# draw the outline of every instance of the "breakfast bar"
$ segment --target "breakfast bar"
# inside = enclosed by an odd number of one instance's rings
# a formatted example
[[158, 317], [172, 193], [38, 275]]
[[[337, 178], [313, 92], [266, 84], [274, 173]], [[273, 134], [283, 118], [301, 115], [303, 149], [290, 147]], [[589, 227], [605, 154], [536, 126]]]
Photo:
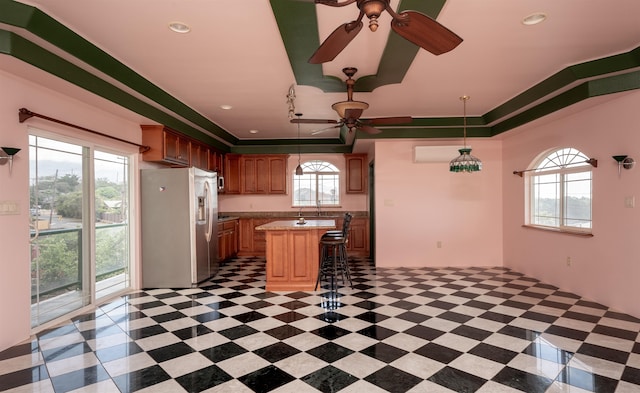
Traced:
[[335, 220], [284, 220], [271, 222], [263, 225], [257, 226], [256, 231], [266, 231], [266, 291], [298, 291], [313, 290], [317, 279], [319, 259], [319, 242], [322, 235], [328, 230], [336, 228]]

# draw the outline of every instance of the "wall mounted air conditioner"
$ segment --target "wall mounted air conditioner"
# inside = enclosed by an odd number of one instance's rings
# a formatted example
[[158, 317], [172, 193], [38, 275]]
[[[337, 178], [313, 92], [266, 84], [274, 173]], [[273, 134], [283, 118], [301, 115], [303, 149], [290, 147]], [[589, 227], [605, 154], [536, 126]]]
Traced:
[[[447, 163], [459, 155], [458, 150], [465, 147], [461, 145], [459, 146], [447, 145], [449, 146], [415, 146], [414, 151], [414, 163], [430, 163], [445, 162]], [[469, 148], [472, 146], [466, 146]]]

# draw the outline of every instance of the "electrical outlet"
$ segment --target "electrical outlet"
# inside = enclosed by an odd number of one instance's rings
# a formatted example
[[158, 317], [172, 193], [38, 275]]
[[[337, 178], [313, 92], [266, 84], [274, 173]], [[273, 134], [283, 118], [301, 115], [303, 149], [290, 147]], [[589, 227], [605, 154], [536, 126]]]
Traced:
[[571, 267], [572, 264], [571, 257], [567, 257], [566, 260], [566, 265], [567, 267]]

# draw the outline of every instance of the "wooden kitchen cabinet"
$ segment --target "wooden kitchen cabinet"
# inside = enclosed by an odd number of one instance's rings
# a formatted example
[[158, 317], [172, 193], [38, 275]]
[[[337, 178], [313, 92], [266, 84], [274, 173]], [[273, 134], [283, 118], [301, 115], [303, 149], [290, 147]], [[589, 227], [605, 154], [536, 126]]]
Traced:
[[287, 190], [286, 186], [287, 182], [287, 155], [253, 155], [225, 154], [225, 192], [233, 194], [286, 194]]
[[368, 163], [366, 154], [345, 154], [346, 170], [346, 186], [345, 193], [366, 193], [367, 191]]
[[190, 166], [193, 166], [205, 170], [209, 170], [209, 148], [205, 145], [194, 142], [191, 142], [190, 156], [191, 158], [190, 162]]
[[288, 155], [281, 155], [279, 156], [268, 156], [269, 176], [269, 183], [268, 194], [287, 194], [287, 169]]
[[189, 166], [190, 162], [190, 140], [167, 128], [161, 125], [142, 125], [142, 144], [150, 147], [149, 150], [143, 153], [143, 160], [181, 166]]
[[226, 154], [224, 160], [224, 167], [225, 187], [224, 192], [227, 194], [239, 194], [241, 191], [241, 174], [240, 161], [241, 155], [235, 154]]
[[236, 256], [238, 253], [238, 234], [239, 220], [237, 219], [220, 222], [218, 224], [218, 257], [220, 262]]
[[211, 150], [209, 154], [209, 163], [208, 170], [213, 172], [217, 172], [219, 176], [225, 176], [224, 171], [224, 154], [217, 151]]

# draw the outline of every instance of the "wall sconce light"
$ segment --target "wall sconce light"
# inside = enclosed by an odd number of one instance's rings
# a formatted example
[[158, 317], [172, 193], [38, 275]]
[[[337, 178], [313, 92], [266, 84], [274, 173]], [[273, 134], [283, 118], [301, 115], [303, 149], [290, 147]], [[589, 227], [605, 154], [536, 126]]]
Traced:
[[0, 165], [4, 165], [4, 164], [7, 160], [9, 164], [9, 173], [11, 174], [12, 171], [13, 157], [22, 149], [18, 148], [6, 147], [1, 147], [0, 154]]
[[616, 156], [612, 156], [614, 160], [616, 160], [618, 164], [618, 173], [620, 177], [622, 167], [623, 168], [626, 169], [632, 169], [635, 164], [635, 163], [634, 159], [629, 157], [626, 155], [614, 155]]

